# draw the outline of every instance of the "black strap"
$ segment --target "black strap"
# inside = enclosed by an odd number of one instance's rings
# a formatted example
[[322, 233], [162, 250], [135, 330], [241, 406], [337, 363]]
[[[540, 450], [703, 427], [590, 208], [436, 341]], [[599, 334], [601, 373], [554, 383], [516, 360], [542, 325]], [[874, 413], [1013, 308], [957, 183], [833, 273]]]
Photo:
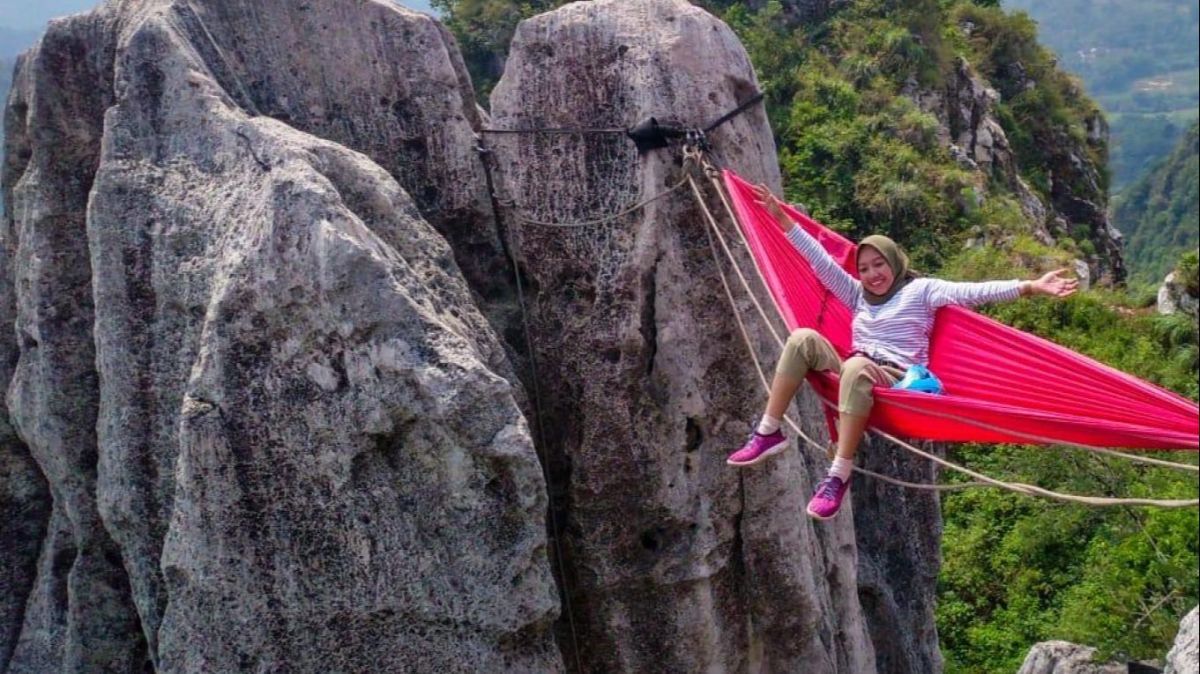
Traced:
[[697, 129], [660, 123], [656, 117], [650, 117], [628, 129], [605, 127], [536, 127], [520, 129], [500, 129], [485, 128], [480, 131], [487, 134], [577, 134], [581, 135], [624, 134], [634, 141], [640, 153], [669, 146], [671, 141], [690, 136], [702, 137], [762, 100], [765, 95], [759, 92], [701, 129]]
[[739, 114], [740, 114], [753, 105], [762, 100], [764, 96], [764, 92], [758, 92], [753, 96], [740, 104], [735, 108], [711, 123], [701, 130], [705, 133], [710, 132]]

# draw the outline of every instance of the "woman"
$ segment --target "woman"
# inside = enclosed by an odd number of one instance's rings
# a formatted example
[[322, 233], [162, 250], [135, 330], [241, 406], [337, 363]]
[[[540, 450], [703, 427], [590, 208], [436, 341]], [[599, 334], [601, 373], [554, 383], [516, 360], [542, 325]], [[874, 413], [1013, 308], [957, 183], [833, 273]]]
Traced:
[[813, 329], [799, 329], [790, 335], [778, 364], [765, 412], [747, 444], [728, 457], [727, 463], [736, 466], [749, 466], [783, 450], [787, 442], [779, 427], [785, 411], [810, 369], [836, 371], [840, 374], [838, 437], [836, 452], [827, 476], [820, 482], [806, 510], [813, 518], [828, 519], [836, 514], [847, 491], [855, 453], [866, 428], [873, 401], [872, 388], [876, 385], [891, 386], [911, 365], [928, 363], [929, 338], [936, 309], [948, 305], [968, 306], [1032, 295], [1065, 297], [1077, 291], [1078, 281], [1061, 277], [1065, 270], [1056, 270], [1032, 281], [997, 281], [978, 283], [960, 283], [918, 277], [909, 269], [907, 256], [890, 238], [878, 235], [866, 237], [857, 247], [858, 280], [844, 271], [814, 238], [787, 217], [774, 195], [764, 186], [755, 187], [757, 200], [766, 208], [791, 243], [809, 261], [819, 280], [853, 312], [851, 357], [843, 363], [830, 343]]

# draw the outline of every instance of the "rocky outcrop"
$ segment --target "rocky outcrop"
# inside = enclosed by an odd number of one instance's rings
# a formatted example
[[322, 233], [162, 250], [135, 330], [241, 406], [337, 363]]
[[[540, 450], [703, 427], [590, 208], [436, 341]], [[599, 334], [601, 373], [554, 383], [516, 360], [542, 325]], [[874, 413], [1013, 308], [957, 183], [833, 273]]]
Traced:
[[[23, 558], [22, 583], [20, 626], [13, 624], [2, 649], [10, 672], [138, 670], [147, 656], [118, 543], [100, 519], [96, 429], [99, 384], [91, 328], [94, 316], [85, 221], [85, 213], [99, 153], [104, 111], [113, 101], [112, 63], [115, 47], [114, 20], [110, 14], [80, 16], [53, 24], [34, 52], [20, 62], [6, 116], [4, 259], [0, 260], [0, 274], [13, 295], [3, 303], [13, 310], [3, 320], [6, 332], [15, 336], [15, 349], [6, 354], [13, 366], [6, 384], [8, 419], [20, 440], [2, 449], [18, 460], [26, 447], [42, 473], [52, 499], [49, 518], [37, 521], [38, 509], [4, 524], [25, 533], [41, 530], [35, 566]], [[35, 505], [39, 495], [26, 493]]]
[[1200, 609], [1194, 607], [1181, 621], [1180, 630], [1171, 649], [1166, 656], [1163, 674], [1183, 674], [1200, 671]]
[[1158, 313], [1166, 315], [1182, 312], [1194, 318], [1200, 314], [1200, 298], [1190, 294], [1184, 284], [1178, 280], [1178, 272], [1173, 272], [1167, 275], [1157, 293], [1156, 308]]
[[1050, 641], [1036, 644], [1030, 651], [1017, 674], [1129, 674], [1130, 668], [1127, 664], [1112, 662], [1097, 662], [1094, 657], [1097, 649], [1062, 641]]
[[[1107, 148], [1108, 126], [1099, 112], [1085, 120], [1084, 141], [1076, 140], [1065, 131], [1055, 130], [1055, 138], [1042, 144], [1043, 157], [1020, 157], [1010, 142], [995, 109], [1003, 97], [965, 58], [958, 58], [953, 74], [941, 89], [931, 90], [920, 86], [915, 79], [909, 81], [905, 93], [923, 109], [941, 120], [940, 138], [959, 165], [980, 175], [978, 191], [987, 192], [993, 179], [1004, 186], [1017, 200], [1034, 236], [1048, 246], [1066, 237], [1088, 242], [1090, 249], [1086, 250], [1089, 280], [1109, 285], [1123, 281], [1126, 274], [1121, 250], [1122, 236], [1112, 224], [1107, 212], [1107, 188], [1101, 166], [1088, 159], [1088, 148]], [[1018, 173], [1021, 161], [1027, 166], [1036, 161], [1046, 171], [1047, 183], [1040, 191], [1030, 186]], [[1038, 83], [1028, 78], [1018, 61], [1009, 65], [1017, 89], [1037, 87]], [[974, 27], [968, 23], [959, 27], [969, 36]]]
[[[682, 168], [671, 152], [640, 154], [620, 135], [494, 136], [491, 141], [500, 191], [513, 207], [502, 215], [531, 294], [530, 316], [555, 514], [567, 565], [565, 587], [578, 638], [560, 634], [570, 662], [578, 658], [584, 671], [904, 671], [905, 661], [939, 669], [930, 605], [879, 588], [894, 581], [873, 575], [871, 589], [892, 605], [868, 615], [861, 606], [851, 517], [817, 525], [803, 516], [803, 503], [826, 461], [808, 448], [755, 470], [730, 471], [722, 457], [742, 441], [761, 408], [762, 394], [724, 298], [699, 211], [688, 192], [666, 196], [629, 215], [592, 227], [553, 229], [529, 221], [579, 222], [601, 218], [679, 182]], [[759, 88], [744, 51], [725, 25], [684, 1], [652, 0], [634, 3], [602, 0], [573, 4], [524, 22], [517, 30], [504, 76], [492, 94], [493, 126], [509, 129], [540, 127], [627, 127], [652, 115], [687, 126], [702, 126], [753, 94]], [[780, 188], [772, 138], [762, 108], [753, 108], [709, 136], [720, 160], [748, 178]], [[878, 666], [872, 621], [902, 616], [925, 657]], [[751, 336], [762, 355], [778, 351], [761, 326]], [[821, 429], [824, 421], [811, 399], [804, 404], [809, 425]], [[935, 544], [925, 562], [936, 574]], [[936, 542], [936, 525], [923, 529]], [[912, 585], [924, 592], [927, 576]]]
[[[674, 671], [939, 672], [932, 604], [940, 526], [935, 498], [859, 482], [847, 513], [827, 524], [803, 517], [803, 503], [827, 462], [806, 448], [753, 470], [733, 471], [723, 463], [761, 409], [762, 393], [727, 307], [698, 207], [682, 189], [601, 225], [564, 229], [531, 223], [599, 218], [678, 184], [684, 170], [675, 152], [639, 153], [623, 135], [487, 135], [487, 165], [475, 154], [480, 120], [453, 40], [429, 18], [377, 1], [112, 0], [95, 11], [56, 22], [21, 64], [7, 113], [4, 201], [12, 205], [0, 234], [0, 382], [9, 394], [0, 416], [0, 515], [4, 515], [0, 671]], [[492, 107], [495, 127], [624, 127], [648, 117], [699, 127], [758, 91], [746, 54], [726, 25], [683, 0], [601, 1], [571, 5], [522, 23]], [[772, 137], [763, 109], [754, 107], [709, 135], [716, 157], [749, 178], [780, 189]], [[866, 465], [925, 480], [929, 470], [873, 445], [864, 451]], [[518, 260], [535, 360], [527, 358], [507, 251]], [[825, 432], [819, 405], [805, 393], [799, 414], [814, 435]], [[777, 351], [764, 327], [750, 335], [760, 355]]]
[[[877, 480], [857, 477], [852, 490], [855, 534], [858, 557], [858, 597], [867, 621], [879, 672], [941, 672], [943, 664], [933, 614], [937, 595], [942, 527], [940, 501], [936, 492], [906, 489]], [[865, 469], [917, 484], [932, 484], [938, 481], [938, 468], [932, 462], [916, 457], [879, 438], [872, 438], [860, 447], [857, 463]], [[926, 450], [941, 455], [941, 448], [928, 442]]]
[[943, 92], [920, 90], [914, 79], [909, 88], [909, 95], [917, 99], [923, 108], [943, 119], [943, 142], [948, 143], [950, 153], [961, 167], [978, 172], [983, 179], [977, 189], [986, 192], [990, 181], [996, 180], [1015, 195], [1034, 236], [1048, 245], [1053, 243], [1055, 236], [1049, 231], [1050, 211], [1044, 201], [1019, 175], [1017, 158], [1004, 130], [997, 118], [996, 107], [1001, 98], [999, 92], [976, 73], [965, 59], [960, 57], [956, 62], [953, 76], [948, 78]]
[[[15, 433], [2, 436], [5, 524], [4, 662], [8, 671], [200, 671], [557, 670], [562, 666], [550, 632], [558, 610], [546, 552], [544, 485], [505, 350], [477, 306], [503, 306], [506, 288], [494, 289], [500, 249], [474, 144], [472, 95], [449, 37], [434, 21], [386, 3], [125, 0], [56, 23], [21, 65], [8, 111], [2, 304], [14, 343], [4, 342], [9, 414]], [[8, 481], [33, 473], [30, 457], [46, 480]]]
[[1062, 641], [1053, 641], [1036, 644], [1029, 652], [1018, 674], [1157, 674], [1182, 674], [1196, 671], [1200, 665], [1200, 620], [1196, 607], [1181, 620], [1180, 630], [1171, 649], [1166, 655], [1164, 664], [1133, 661], [1127, 662], [1098, 662], [1095, 657], [1097, 649]]

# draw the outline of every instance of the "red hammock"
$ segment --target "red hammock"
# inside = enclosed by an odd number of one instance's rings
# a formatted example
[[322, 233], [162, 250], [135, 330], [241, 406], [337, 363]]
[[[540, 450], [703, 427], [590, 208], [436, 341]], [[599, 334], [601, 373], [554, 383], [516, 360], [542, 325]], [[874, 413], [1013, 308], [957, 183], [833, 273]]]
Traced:
[[[939, 309], [931, 338], [929, 366], [942, 381], [947, 393], [941, 396], [877, 387], [870, 425], [894, 435], [928, 440], [1051, 444], [1057, 443], [1104, 447], [1196, 449], [1200, 446], [1200, 411], [1192, 401], [1045, 340], [958, 306]], [[771, 216], [756, 201], [750, 184], [726, 169], [723, 175], [737, 218], [759, 268], [790, 330], [808, 326], [826, 336], [844, 359], [850, 350], [851, 312], [820, 283], [807, 262], [780, 233]], [[789, 206], [788, 214], [818, 241], [851, 274], [857, 277], [854, 244]], [[826, 401], [837, 401], [838, 377], [828, 371], [809, 374], [809, 382]]]

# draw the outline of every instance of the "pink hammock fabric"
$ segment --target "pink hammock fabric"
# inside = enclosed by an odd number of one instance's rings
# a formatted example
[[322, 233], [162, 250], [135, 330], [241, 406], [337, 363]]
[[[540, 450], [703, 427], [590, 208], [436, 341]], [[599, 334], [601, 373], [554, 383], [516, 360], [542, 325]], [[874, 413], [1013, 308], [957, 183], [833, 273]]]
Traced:
[[[931, 338], [929, 366], [943, 382], [947, 393], [941, 396], [877, 387], [870, 425], [901, 437], [958, 442], [1023, 443], [1196, 450], [1200, 444], [1200, 411], [1192, 401], [1050, 342], [1002, 324], [962, 307], [939, 309]], [[782, 235], [765, 209], [755, 201], [751, 185], [726, 169], [724, 179], [733, 207], [757, 264], [790, 330], [808, 326], [826, 336], [844, 359], [850, 350], [851, 312], [820, 283], [808, 263]], [[857, 277], [854, 243], [790, 207], [787, 213], [820, 242], [849, 273]], [[830, 372], [809, 373], [809, 381], [824, 400], [837, 402], [838, 377]]]

